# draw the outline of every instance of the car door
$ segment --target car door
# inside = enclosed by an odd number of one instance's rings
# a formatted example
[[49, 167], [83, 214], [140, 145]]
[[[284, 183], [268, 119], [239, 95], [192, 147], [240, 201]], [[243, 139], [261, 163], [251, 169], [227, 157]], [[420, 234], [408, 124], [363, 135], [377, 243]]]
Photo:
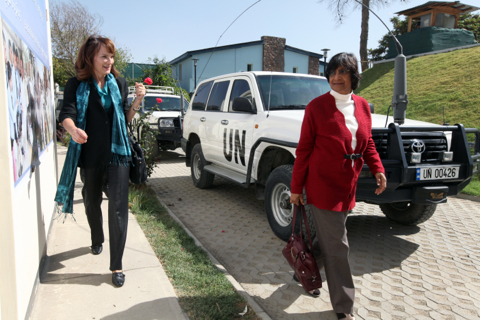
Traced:
[[225, 109], [227, 92], [230, 84], [230, 80], [220, 79], [215, 81], [212, 87], [210, 95], [208, 99], [204, 116], [201, 120], [203, 124], [205, 134], [202, 143], [203, 144], [202, 148], [204, 155], [207, 160], [217, 164], [222, 161], [221, 155], [222, 153], [221, 146], [223, 137], [218, 134], [222, 119], [224, 118], [223, 114]]
[[238, 97], [243, 97], [248, 99], [255, 105], [252, 89], [253, 87], [249, 78], [245, 76], [237, 77], [232, 81], [230, 93], [228, 100], [227, 110], [222, 115], [221, 124], [218, 128], [219, 131], [217, 135], [221, 137], [220, 143], [221, 149], [219, 153], [223, 161], [228, 168], [246, 175], [248, 167], [248, 161], [252, 144], [253, 134], [257, 114], [246, 112], [232, 111], [233, 100]]

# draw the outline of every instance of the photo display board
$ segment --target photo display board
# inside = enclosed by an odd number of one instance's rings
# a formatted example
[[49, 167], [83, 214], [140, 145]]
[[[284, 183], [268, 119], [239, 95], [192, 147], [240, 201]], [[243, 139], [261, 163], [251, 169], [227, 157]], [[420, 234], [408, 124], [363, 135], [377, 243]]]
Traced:
[[10, 141], [10, 156], [12, 160], [13, 180], [15, 188], [24, 179], [30, 179], [32, 168], [40, 165], [40, 156], [53, 141], [54, 127], [54, 98], [50, 81], [51, 77], [51, 70], [48, 46], [48, 35], [45, 1], [29, 0], [20, 1], [6, 0], [0, 2], [4, 58], [7, 97], [3, 107], [8, 108], [8, 126]]

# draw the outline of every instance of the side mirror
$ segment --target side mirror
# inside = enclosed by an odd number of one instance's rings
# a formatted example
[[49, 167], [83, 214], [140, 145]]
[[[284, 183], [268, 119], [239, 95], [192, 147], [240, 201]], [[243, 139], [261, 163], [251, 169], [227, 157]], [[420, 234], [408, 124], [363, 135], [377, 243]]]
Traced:
[[234, 98], [232, 108], [233, 111], [244, 112], [255, 114], [257, 113], [256, 108], [255, 110], [250, 100], [246, 98], [242, 97], [236, 97], [238, 98]]
[[371, 103], [369, 103], [371, 115], [372, 114], [374, 113], [374, 105]]

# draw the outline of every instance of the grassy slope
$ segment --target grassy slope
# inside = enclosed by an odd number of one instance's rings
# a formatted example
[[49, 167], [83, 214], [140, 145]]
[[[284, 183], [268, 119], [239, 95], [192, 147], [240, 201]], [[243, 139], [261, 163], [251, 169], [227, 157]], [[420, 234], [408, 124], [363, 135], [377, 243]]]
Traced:
[[[407, 110], [407, 118], [431, 122], [439, 124], [443, 124], [443, 105], [445, 109], [446, 122], [451, 124], [462, 123], [466, 127], [473, 127], [480, 128], [480, 109], [478, 105], [480, 101], [480, 46], [468, 49], [458, 50], [451, 52], [409, 59], [407, 63], [407, 88], [409, 104]], [[392, 99], [394, 71], [393, 62], [378, 65], [362, 74], [363, 78], [359, 89], [355, 92], [375, 105], [375, 113], [385, 114]]]
[[[443, 123], [443, 107], [445, 107], [445, 121], [450, 124], [461, 123], [466, 127], [480, 128], [480, 47], [469, 48], [450, 52], [420, 57], [407, 60], [407, 87], [408, 99], [407, 118], [441, 124]], [[377, 65], [362, 74], [363, 78], [356, 93], [375, 105], [375, 113], [386, 114], [388, 107], [391, 103], [393, 91], [394, 63], [390, 62]], [[478, 177], [462, 191], [480, 197], [480, 182]]]

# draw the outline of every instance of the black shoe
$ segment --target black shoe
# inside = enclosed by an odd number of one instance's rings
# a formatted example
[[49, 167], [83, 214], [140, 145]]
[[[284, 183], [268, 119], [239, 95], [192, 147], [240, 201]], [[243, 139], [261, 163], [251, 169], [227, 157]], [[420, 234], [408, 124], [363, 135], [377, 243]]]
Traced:
[[91, 250], [93, 255], [97, 255], [101, 253], [103, 249], [103, 245], [100, 245], [96, 246], [91, 246]]
[[124, 284], [125, 280], [125, 276], [123, 272], [115, 272], [113, 273], [112, 274], [112, 283], [117, 287], [122, 287]]
[[349, 320], [355, 320], [355, 316], [354, 318], [353, 314], [336, 313], [337, 317], [338, 320], [344, 320], [342, 319]]
[[[320, 291], [319, 289], [315, 289], [311, 291], [307, 291], [305, 290], [306, 294], [307, 293], [313, 297], [319, 297], [320, 295]], [[297, 279], [296, 274], [293, 275], [293, 280], [297, 282], [300, 282], [298, 278]]]

